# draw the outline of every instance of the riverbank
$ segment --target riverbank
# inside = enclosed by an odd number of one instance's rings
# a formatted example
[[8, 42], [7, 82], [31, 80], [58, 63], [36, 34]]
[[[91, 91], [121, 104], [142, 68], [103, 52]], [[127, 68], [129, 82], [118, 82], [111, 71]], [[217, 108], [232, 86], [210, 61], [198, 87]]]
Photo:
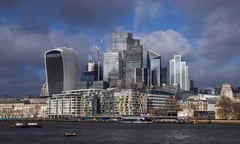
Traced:
[[194, 124], [240, 124], [240, 120], [194, 120]]

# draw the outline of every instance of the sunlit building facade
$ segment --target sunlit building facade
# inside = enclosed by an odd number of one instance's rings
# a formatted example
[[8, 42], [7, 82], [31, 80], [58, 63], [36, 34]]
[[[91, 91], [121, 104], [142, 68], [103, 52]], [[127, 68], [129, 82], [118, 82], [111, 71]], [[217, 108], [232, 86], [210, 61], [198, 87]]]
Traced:
[[172, 85], [176, 84], [179, 85], [180, 88], [184, 90], [190, 90], [189, 87], [189, 81], [190, 83], [189, 76], [189, 72], [188, 67], [186, 63], [186, 62], [181, 60], [181, 55], [175, 55], [174, 58], [169, 61], [169, 84]]
[[47, 104], [47, 115], [48, 115], [50, 119], [62, 119], [77, 118], [87, 116], [93, 116], [99, 113], [100, 109], [100, 106], [98, 98], [103, 97], [104, 97], [104, 93], [105, 91], [101, 89], [79, 89], [75, 90], [64, 91], [60, 94], [53, 94], [53, 96], [48, 99]]

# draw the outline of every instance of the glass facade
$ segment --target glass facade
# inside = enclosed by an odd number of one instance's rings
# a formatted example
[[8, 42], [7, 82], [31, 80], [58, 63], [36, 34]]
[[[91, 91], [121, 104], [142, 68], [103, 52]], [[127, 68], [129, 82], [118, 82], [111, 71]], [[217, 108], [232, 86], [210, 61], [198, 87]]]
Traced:
[[126, 57], [126, 67], [125, 80], [128, 81], [132, 81], [132, 82], [134, 81], [134, 77], [135, 69], [137, 68], [141, 68], [142, 66], [143, 60], [142, 55], [143, 57], [143, 48], [141, 44], [140, 46], [140, 41], [138, 40], [133, 40], [135, 41], [135, 45], [130, 46], [127, 48]]
[[149, 89], [147, 92], [147, 105], [148, 113], [150, 113], [152, 115], [168, 115], [169, 112], [176, 111], [176, 102], [175, 95], [172, 93], [167, 92], [163, 90], [161, 90]]
[[[103, 80], [108, 82], [111, 83], [110, 85], [114, 86], [117, 80], [121, 80], [121, 85], [124, 87], [131, 87], [132, 82], [134, 82], [135, 67], [136, 68], [141, 68], [142, 66], [143, 52], [143, 48], [141, 44], [140, 46], [140, 40], [132, 38], [132, 34], [127, 32], [113, 32], [112, 35], [112, 46], [110, 51], [104, 54], [104, 69]], [[116, 78], [116, 71], [118, 76]]]
[[155, 52], [151, 50], [148, 50], [147, 53], [147, 67], [149, 71], [148, 80], [148, 86], [151, 87], [160, 87], [161, 85], [161, 56]]
[[132, 34], [127, 32], [113, 32], [112, 35], [112, 47], [111, 51], [114, 52], [121, 52], [127, 49], [128, 44], [129, 42], [132, 38]]
[[64, 48], [59, 48], [53, 49], [46, 51], [44, 56], [45, 56], [44, 60], [45, 60], [46, 79], [48, 86], [49, 95], [62, 93], [61, 92], [61, 91], [74, 89], [77, 87], [78, 73], [78, 53], [74, 50], [72, 48], [68, 48], [62, 47]]
[[109, 75], [110, 73], [114, 73], [116, 74], [118, 79], [120, 79], [121, 71], [121, 65], [120, 56], [121, 56], [119, 52], [106, 52], [108, 53], [104, 53], [104, 65], [103, 80], [105, 81], [109, 81]]
[[63, 89], [63, 60], [60, 52], [58, 51], [52, 51], [48, 53], [47, 52], [46, 58], [47, 66], [46, 64], [47, 70], [47, 76], [48, 82], [49, 94], [55, 94], [60, 93]]
[[177, 83], [181, 85], [181, 79], [180, 81], [181, 77], [181, 55], [176, 55], [174, 56], [175, 64], [174, 70], [175, 68], [174, 73], [175, 71], [174, 83]]

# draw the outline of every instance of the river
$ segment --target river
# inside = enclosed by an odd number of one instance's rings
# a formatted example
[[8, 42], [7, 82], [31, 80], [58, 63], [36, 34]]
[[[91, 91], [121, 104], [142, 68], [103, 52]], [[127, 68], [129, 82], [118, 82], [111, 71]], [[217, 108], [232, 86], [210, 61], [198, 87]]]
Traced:
[[[240, 125], [229, 125], [207, 124], [139, 124], [110, 123], [102, 123], [80, 122], [40, 122], [38, 123], [44, 127], [40, 128], [13, 128], [9, 127], [14, 123], [12, 122], [0, 122], [0, 143], [3, 144], [236, 144], [240, 143]], [[64, 137], [64, 132], [74, 132], [78, 135], [74, 137]]]

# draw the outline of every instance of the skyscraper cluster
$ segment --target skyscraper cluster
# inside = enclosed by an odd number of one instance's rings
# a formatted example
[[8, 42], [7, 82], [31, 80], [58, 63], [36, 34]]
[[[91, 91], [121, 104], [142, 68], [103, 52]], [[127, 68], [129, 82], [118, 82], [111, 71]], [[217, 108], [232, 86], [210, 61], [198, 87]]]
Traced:
[[189, 90], [189, 78], [188, 67], [185, 61], [181, 61], [181, 55], [175, 55], [173, 59], [170, 60], [169, 70], [162, 67], [161, 55], [154, 51], [150, 49], [147, 50], [147, 57], [146, 68], [143, 67], [143, 45], [141, 45], [140, 40], [133, 38], [131, 33], [123, 32], [113, 32], [112, 35], [112, 46], [110, 50], [104, 54], [104, 62], [103, 60], [104, 66], [103, 73], [104, 73], [103, 77], [104, 81], [109, 82], [109, 87], [116, 87], [121, 85], [121, 88], [129, 88], [138, 87], [142, 85], [146, 86], [148, 88], [160, 88], [163, 84], [176, 85], [180, 88], [184, 90]]
[[[103, 56], [103, 70], [100, 64], [100, 58], [98, 57], [96, 62], [95, 63], [96, 58], [90, 57], [83, 73], [81, 81], [78, 81], [78, 53], [74, 50], [70, 48], [57, 48], [46, 51], [45, 55], [46, 83], [42, 89], [42, 94], [46, 94], [46, 89], [48, 89], [49, 96], [47, 103], [47, 113], [50, 118], [58, 118], [90, 116], [102, 114], [105, 115], [137, 115], [144, 114], [159, 115], [159, 114], [167, 116], [172, 112], [176, 112], [176, 96], [179, 87], [183, 90], [189, 90], [189, 84], [188, 67], [185, 61], [181, 61], [181, 55], [175, 55], [174, 59], [170, 60], [169, 70], [162, 67], [162, 55], [150, 49], [147, 49], [146, 63], [146, 67], [143, 66], [143, 46], [139, 39], [133, 38], [132, 34], [127, 32], [114, 32], [112, 35], [112, 46]], [[98, 55], [99, 57], [99, 48], [98, 50]]]
[[[161, 55], [154, 51], [148, 48], [147, 52], [146, 67], [143, 66], [143, 46], [138, 39], [133, 38], [132, 34], [127, 32], [112, 32], [112, 47], [108, 51], [104, 53], [103, 58], [103, 71], [100, 67], [100, 64], [96, 64], [96, 62], [94, 62], [92, 56], [88, 63], [82, 77], [86, 81], [97, 81], [102, 80], [108, 83], [109, 88], [116, 87], [125, 89], [134, 88], [146, 88], [150, 89], [155, 88], [159, 88], [163, 85], [176, 85], [180, 88], [184, 90], [189, 90], [189, 76], [188, 67], [185, 61], [182, 62], [181, 55], [175, 55], [174, 58], [169, 61], [169, 68], [162, 68]], [[62, 47], [64, 48], [57, 48], [49, 50], [45, 52], [45, 60], [46, 78], [47, 84], [49, 95], [61, 93], [60, 91], [77, 89], [78, 77], [78, 53], [74, 49], [68, 48]]]
[[134, 81], [135, 80], [134, 75], [136, 68], [141, 68], [143, 64], [143, 47], [140, 43], [140, 40], [132, 38], [132, 34], [131, 33], [123, 32], [116, 32], [112, 33], [112, 47], [108, 52], [104, 53], [104, 59], [103, 64], [104, 62], [103, 80], [109, 82], [109, 86], [111, 87], [115, 87], [121, 85], [122, 88], [131, 87], [131, 85]]

